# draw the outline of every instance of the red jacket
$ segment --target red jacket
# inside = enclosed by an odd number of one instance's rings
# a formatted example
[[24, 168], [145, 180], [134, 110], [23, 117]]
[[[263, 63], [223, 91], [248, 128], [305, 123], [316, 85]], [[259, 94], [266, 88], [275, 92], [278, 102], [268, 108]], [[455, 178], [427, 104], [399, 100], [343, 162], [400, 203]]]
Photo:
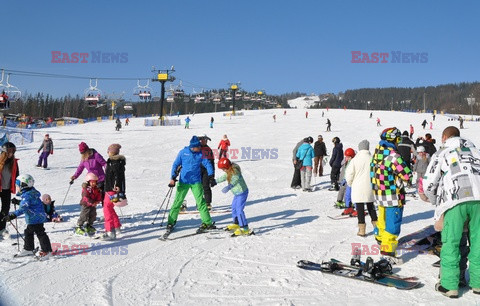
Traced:
[[224, 139], [220, 141], [218, 148], [219, 149], [226, 151], [227, 151], [229, 146], [230, 146], [230, 141], [228, 139]]
[[[10, 190], [12, 194], [16, 194], [16, 178], [17, 178], [19, 174], [18, 163], [18, 159], [15, 158], [12, 166], [11, 175], [11, 185]], [[1, 171], [0, 173], [0, 182], [1, 180]]]

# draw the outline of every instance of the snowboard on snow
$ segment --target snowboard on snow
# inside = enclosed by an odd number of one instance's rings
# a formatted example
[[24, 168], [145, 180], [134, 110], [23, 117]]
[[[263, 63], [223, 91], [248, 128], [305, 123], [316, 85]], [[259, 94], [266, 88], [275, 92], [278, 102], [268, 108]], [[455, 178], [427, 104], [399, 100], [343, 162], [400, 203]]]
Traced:
[[317, 263], [306, 260], [301, 260], [297, 263], [297, 267], [308, 270], [312, 270], [319, 271], [326, 274], [330, 274], [334, 275], [371, 283], [390, 287], [394, 287], [401, 290], [409, 290], [418, 287], [421, 283], [415, 279], [411, 280], [410, 278], [402, 278], [397, 275], [391, 275], [393, 274], [375, 272], [371, 273], [365, 271], [364, 267], [360, 266], [359, 267], [347, 265], [335, 260], [325, 261], [327, 262]]
[[441, 242], [440, 238], [437, 231], [435, 231], [433, 224], [423, 228], [419, 230], [405, 236], [401, 237], [398, 241], [398, 249], [411, 250], [415, 249], [416, 250], [427, 250], [431, 249], [434, 254], [436, 254], [435, 249]]

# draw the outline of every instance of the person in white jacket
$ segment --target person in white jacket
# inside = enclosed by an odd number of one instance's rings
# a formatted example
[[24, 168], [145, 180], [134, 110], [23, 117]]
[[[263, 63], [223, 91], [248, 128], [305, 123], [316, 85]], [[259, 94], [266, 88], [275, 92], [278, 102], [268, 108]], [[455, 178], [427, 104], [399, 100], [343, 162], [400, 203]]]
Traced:
[[358, 231], [357, 235], [362, 237], [366, 235], [365, 212], [365, 204], [367, 205], [367, 209], [371, 219], [375, 231], [377, 220], [377, 216], [373, 202], [374, 202], [374, 198], [372, 189], [370, 173], [370, 166], [372, 157], [369, 151], [369, 142], [366, 140], [362, 140], [357, 147], [359, 151], [351, 161], [346, 170], [346, 176], [345, 176], [347, 183], [352, 188], [351, 196], [352, 202], [356, 204], [358, 223]]
[[423, 179], [423, 186], [425, 194], [431, 202], [437, 205], [434, 217], [435, 221], [440, 221], [443, 213], [443, 218], [441, 261], [441, 273], [440, 282], [436, 284], [436, 290], [449, 297], [458, 297], [458, 290], [460, 271], [459, 264], [461, 256], [459, 246], [464, 229], [464, 224], [468, 219], [468, 227], [470, 234], [470, 251], [468, 258], [470, 262], [469, 267], [470, 280], [469, 284], [475, 294], [480, 294], [480, 151], [468, 140], [460, 137], [460, 130], [453, 126], [449, 126], [442, 132], [442, 139], [443, 147], [433, 155]]

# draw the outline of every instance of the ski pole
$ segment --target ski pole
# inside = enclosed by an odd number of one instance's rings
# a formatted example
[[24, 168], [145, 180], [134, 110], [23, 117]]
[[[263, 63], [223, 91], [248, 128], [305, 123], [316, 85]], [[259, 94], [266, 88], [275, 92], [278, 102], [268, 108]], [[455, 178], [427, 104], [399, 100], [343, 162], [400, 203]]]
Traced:
[[[20, 251], [19, 238], [17, 235], [17, 245], [18, 251]], [[18, 227], [18, 221], [19, 220], [15, 219], [16, 227]], [[14, 205], [15, 211], [17, 210], [16, 205], [15, 203]]]
[[[72, 179], [69, 183], [69, 186], [66, 193], [63, 201], [60, 207], [63, 208], [63, 206], [65, 202], [68, 195], [70, 189], [74, 181]], [[53, 229], [54, 229], [57, 223], [56, 221], [52, 228]]]
[[[166, 207], [164, 211], [164, 212], [161, 223], [160, 224], [160, 228], [163, 224], [163, 223], [166, 213], [168, 209], [169, 204], [171, 196], [173, 192], [171, 192], [167, 202]], [[172, 189], [173, 191], [173, 188]]]
[[156, 220], [159, 213], [165, 202], [167, 198], [167, 197], [171, 196], [172, 190], [173, 192], [173, 187], [169, 187], [171, 188], [167, 191], [167, 194], [166, 194], [164, 199], [158, 210], [152, 223], [152, 226]]

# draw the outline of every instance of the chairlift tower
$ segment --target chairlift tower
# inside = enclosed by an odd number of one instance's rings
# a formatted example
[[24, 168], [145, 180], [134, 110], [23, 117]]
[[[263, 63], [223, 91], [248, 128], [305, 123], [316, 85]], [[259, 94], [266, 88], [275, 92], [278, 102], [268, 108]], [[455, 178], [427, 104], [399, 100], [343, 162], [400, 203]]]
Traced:
[[230, 83], [230, 90], [232, 90], [232, 115], [235, 115], [235, 101], [236, 91], [239, 90], [239, 85], [242, 83], [238, 82], [236, 83]]
[[476, 99], [475, 98], [472, 93], [470, 96], [466, 98], [467, 100], [468, 105], [471, 106], [471, 119], [473, 122], [473, 107], [475, 104]]
[[175, 72], [174, 67], [173, 65], [170, 69], [168, 69], [156, 70], [153, 66], [152, 72], [156, 73], [156, 77], [151, 80], [154, 82], [160, 82], [161, 84], [161, 89], [160, 100], [161, 104], [160, 109], [160, 125], [162, 126], [164, 125], [163, 108], [165, 97], [165, 83], [168, 81], [173, 82], [176, 78], [170, 74], [174, 72]]

